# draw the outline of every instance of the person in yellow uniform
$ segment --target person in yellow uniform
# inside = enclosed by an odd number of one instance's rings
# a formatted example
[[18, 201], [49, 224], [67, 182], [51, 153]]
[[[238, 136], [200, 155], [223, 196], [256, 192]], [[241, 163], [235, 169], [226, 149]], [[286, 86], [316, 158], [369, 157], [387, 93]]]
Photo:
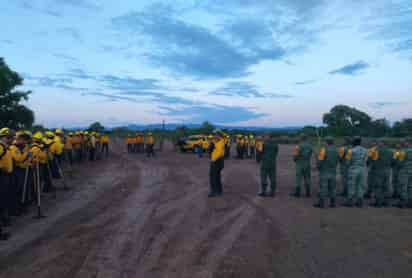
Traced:
[[10, 221], [8, 213], [8, 205], [9, 191], [11, 184], [11, 177], [13, 170], [13, 163], [11, 153], [9, 150], [9, 146], [12, 141], [12, 131], [8, 128], [1, 128], [0, 131], [0, 217], [1, 215], [0, 224], [0, 240], [6, 240], [9, 238], [10, 234], [3, 231], [2, 226], [4, 224], [8, 225]]
[[81, 160], [82, 154], [81, 155], [82, 149], [82, 140], [81, 135], [79, 131], [77, 131], [73, 137], [71, 141], [72, 141], [73, 151], [74, 151], [73, 156], [74, 154], [74, 160], [78, 162], [82, 161]]
[[127, 152], [130, 153], [132, 152], [132, 147], [131, 143], [132, 143], [131, 139], [131, 135], [129, 134], [128, 134], [125, 140], [125, 144], [127, 148]]
[[208, 196], [211, 197], [221, 196], [223, 193], [223, 188], [221, 180], [221, 173], [224, 167], [225, 144], [224, 140], [223, 135], [220, 131], [215, 131], [215, 134], [213, 142], [213, 149], [211, 153], [211, 160], [209, 173], [210, 185], [210, 192]]
[[73, 133], [71, 132], [69, 132], [67, 137], [65, 137], [64, 142], [64, 152], [66, 157], [70, 164], [71, 166], [73, 163]]
[[[10, 198], [11, 202], [10, 212], [12, 216], [13, 215], [18, 216], [22, 214], [24, 205], [22, 198], [24, 188], [27, 188], [28, 177], [29, 173], [28, 172], [30, 165], [30, 159], [28, 142], [30, 138], [28, 138], [28, 134], [22, 131], [16, 132], [16, 138], [14, 143], [9, 148], [13, 161], [14, 165], [13, 176], [13, 186]], [[24, 191], [27, 192], [27, 190]]]
[[102, 145], [101, 152], [105, 154], [106, 158], [109, 154], [109, 150], [110, 136], [109, 138], [108, 133], [104, 133], [101, 138], [101, 143]]
[[36, 157], [35, 161], [38, 161], [39, 167], [41, 184], [43, 184], [43, 192], [51, 192], [54, 188], [52, 182], [51, 176], [52, 174], [50, 164], [49, 164], [52, 159], [52, 156], [49, 149], [51, 145], [52, 141], [41, 133], [37, 131], [37, 133], [33, 135], [33, 142], [31, 150], [32, 154], [33, 152], [33, 157]]
[[264, 142], [262, 136], [257, 136], [255, 143], [255, 147], [256, 153], [255, 158], [256, 156], [256, 162], [259, 163], [260, 163], [262, 157]]
[[91, 132], [89, 135], [88, 144], [88, 148], [87, 148], [89, 152], [89, 161], [94, 161], [96, 158], [96, 148], [97, 144], [96, 137], [96, 132]]
[[256, 155], [256, 142], [255, 138], [253, 134], [250, 134], [249, 137], [249, 152], [250, 158], [255, 159]]
[[58, 144], [58, 148], [59, 150], [57, 154], [56, 155], [58, 161], [61, 166], [64, 156], [64, 144], [63, 139], [64, 133], [62, 129], [56, 129], [54, 135], [55, 133], [54, 141]]
[[146, 153], [147, 157], [154, 157], [155, 155], [154, 148], [155, 140], [153, 134], [150, 132], [146, 134], [145, 141]]
[[48, 152], [48, 156], [49, 158], [48, 162], [49, 166], [49, 170], [51, 171], [52, 177], [56, 179], [60, 179], [61, 178], [60, 169], [60, 165], [58, 160], [58, 156], [62, 154], [63, 151], [62, 146], [59, 142], [55, 140], [55, 135], [54, 133], [50, 131], [46, 131], [45, 134], [44, 143], [45, 147]]

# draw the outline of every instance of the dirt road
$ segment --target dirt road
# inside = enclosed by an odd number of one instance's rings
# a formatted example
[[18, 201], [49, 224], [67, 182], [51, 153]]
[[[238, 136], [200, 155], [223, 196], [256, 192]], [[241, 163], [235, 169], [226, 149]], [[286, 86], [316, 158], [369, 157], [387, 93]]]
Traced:
[[[294, 184], [294, 168], [290, 157], [291, 146], [281, 146], [279, 161], [279, 191], [276, 199], [256, 197], [258, 181], [258, 168], [253, 161], [228, 160], [225, 165], [223, 180], [225, 195], [221, 198], [208, 199], [208, 158], [199, 159], [191, 154], [180, 154], [173, 152], [169, 146], [153, 160], [136, 154], [127, 154], [117, 145], [111, 159], [88, 165], [74, 174], [70, 181], [75, 188], [68, 192], [59, 191], [57, 200], [47, 199], [45, 205], [48, 218], [41, 220], [34, 220], [29, 216], [19, 219], [12, 229], [13, 235], [11, 240], [0, 244], [0, 277], [11, 278], [117, 277], [160, 278], [234, 277], [238, 278], [267, 277], [343, 277], [412, 277], [412, 211], [392, 208], [378, 209], [371, 208], [351, 209], [340, 207], [332, 210], [320, 210], [312, 207], [313, 199], [292, 199], [288, 195]], [[314, 184], [318, 181], [315, 175]]]

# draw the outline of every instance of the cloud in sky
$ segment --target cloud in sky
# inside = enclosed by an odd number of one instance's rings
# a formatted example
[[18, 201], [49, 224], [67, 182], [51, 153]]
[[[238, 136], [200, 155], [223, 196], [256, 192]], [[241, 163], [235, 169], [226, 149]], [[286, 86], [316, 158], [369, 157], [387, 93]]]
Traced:
[[370, 107], [376, 109], [383, 109], [387, 107], [397, 106], [406, 104], [401, 102], [382, 101], [376, 101], [378, 102], [373, 102], [369, 104]]
[[[129, 35], [150, 38], [149, 42], [152, 44], [151, 51], [145, 55], [156, 65], [166, 68], [173, 72], [202, 79], [215, 78], [241, 77], [249, 74], [249, 67], [255, 65], [264, 60], [279, 60], [285, 55], [285, 51], [281, 46], [271, 45], [263, 49], [256, 44], [245, 44], [246, 34], [241, 33], [241, 29], [247, 27], [246, 23], [235, 25], [226, 26], [226, 34], [233, 40], [227, 40], [204, 27], [186, 22], [176, 17], [171, 13], [160, 14], [156, 11], [147, 11], [143, 12], [132, 12], [112, 19], [113, 24], [119, 31], [126, 31]], [[261, 26], [250, 26], [248, 30], [255, 29]], [[239, 42], [237, 46], [235, 39]]]
[[[138, 117], [146, 121], [157, 120], [168, 115], [173, 119], [182, 118], [201, 121], [209, 117], [213, 121], [232, 120], [238, 123], [244, 121], [258, 125], [263, 122], [267, 125], [284, 121], [286, 125], [320, 124], [323, 111], [311, 108], [321, 102], [324, 107], [330, 107], [345, 100], [369, 112], [379, 114], [378, 109], [406, 102], [390, 115], [396, 120], [407, 116], [412, 107], [407, 101], [411, 88], [408, 76], [412, 69], [412, 2], [408, 0], [357, 1], [295, 0], [173, 0], [158, 1], [70, 0], [15, 0], [0, 10], [0, 23], [3, 28], [0, 43], [0, 51], [12, 68], [19, 72], [27, 73], [25, 87], [34, 91], [29, 102], [36, 111], [36, 118], [40, 121], [45, 118], [42, 109], [45, 100], [59, 103], [60, 97], [67, 98], [67, 105], [79, 107], [74, 97], [76, 90], [85, 94], [81, 101], [91, 101], [81, 114], [88, 119], [101, 116], [101, 106], [106, 106], [107, 117], [135, 119], [137, 113], [149, 113]], [[330, 78], [333, 74], [358, 78]], [[61, 119], [71, 120], [66, 112]], [[381, 100], [391, 101], [375, 101], [378, 93]], [[161, 106], [165, 114], [159, 115]], [[100, 100], [94, 104], [93, 98]], [[66, 101], [61, 104], [65, 109]]]
[[358, 61], [354, 63], [350, 64], [349, 64], [337, 69], [333, 70], [328, 73], [332, 74], [335, 74], [348, 75], [352, 76], [364, 71], [366, 69], [370, 67], [371, 66], [367, 63], [361, 60]]
[[260, 92], [256, 86], [250, 83], [246, 82], [229, 82], [224, 86], [217, 89], [209, 93], [210, 95], [225, 96], [243, 97], [248, 98], [252, 97], [257, 98], [290, 98], [290, 95], [282, 94], [264, 93]]
[[200, 123], [206, 121], [210, 121], [214, 123], [223, 124], [240, 121], [246, 121], [259, 118], [265, 116], [265, 114], [252, 111], [253, 110], [243, 107], [235, 106], [213, 105], [193, 105], [193, 106], [181, 108], [169, 107], [161, 107], [164, 111], [162, 114], [166, 116], [172, 116], [185, 117], [190, 121], [194, 123]]

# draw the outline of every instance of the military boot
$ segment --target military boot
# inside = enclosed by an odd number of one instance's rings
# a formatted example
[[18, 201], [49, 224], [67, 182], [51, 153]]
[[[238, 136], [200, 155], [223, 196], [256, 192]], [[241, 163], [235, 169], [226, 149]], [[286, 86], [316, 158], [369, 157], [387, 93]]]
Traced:
[[300, 188], [297, 188], [295, 192], [290, 194], [290, 196], [298, 198], [301, 196]]
[[363, 206], [363, 199], [361, 198], [359, 198], [356, 203], [356, 205], [358, 208], [362, 208]]
[[350, 199], [347, 199], [343, 205], [343, 206], [348, 207], [353, 207], [353, 202], [352, 198], [348, 198]]
[[412, 208], [412, 200], [409, 200], [407, 204], [408, 209], [409, 208]]
[[392, 207], [405, 208], [406, 208], [406, 205], [404, 201], [401, 200], [396, 203], [392, 205], [394, 206]]
[[336, 208], [336, 199], [335, 198], [331, 198], [330, 201], [330, 207], [332, 208]]
[[320, 198], [318, 202], [319, 203], [314, 204], [314, 207], [319, 208], [325, 208], [325, 200], [322, 198]]

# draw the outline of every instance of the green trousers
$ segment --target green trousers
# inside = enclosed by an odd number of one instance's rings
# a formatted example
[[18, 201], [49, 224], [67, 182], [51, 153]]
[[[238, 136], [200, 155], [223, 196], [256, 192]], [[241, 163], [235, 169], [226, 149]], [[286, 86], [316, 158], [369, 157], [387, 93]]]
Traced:
[[311, 191], [311, 165], [307, 163], [303, 164], [299, 163], [296, 163], [296, 192], [299, 193], [301, 192], [302, 179], [305, 185], [306, 193], [310, 193]]
[[364, 189], [364, 168], [362, 167], [350, 167], [348, 171], [348, 199], [352, 199], [354, 196], [358, 199], [363, 199]]
[[401, 191], [399, 179], [399, 169], [393, 168], [392, 171], [392, 185], [393, 191], [395, 195], [400, 195]]
[[385, 196], [388, 190], [390, 181], [390, 170], [381, 170], [383, 171], [375, 172], [376, 176], [374, 178], [374, 190], [376, 201], [380, 205], [384, 204], [385, 200]]
[[342, 164], [340, 166], [340, 173], [341, 177], [342, 187], [343, 192], [342, 193], [346, 196], [348, 192], [348, 167], [346, 165]]
[[274, 194], [276, 191], [277, 184], [276, 171], [276, 164], [268, 165], [266, 165], [262, 163], [260, 169], [261, 184], [260, 193], [265, 193], [268, 183], [268, 179], [270, 182], [271, 190]]
[[402, 171], [402, 169], [399, 173], [400, 192], [401, 196], [401, 201], [405, 203], [408, 202], [412, 202], [412, 173], [408, 173], [407, 171]]
[[336, 173], [321, 173], [323, 172], [319, 173], [319, 184], [320, 190], [319, 195], [320, 199], [324, 200], [328, 197], [331, 199], [336, 199]]

